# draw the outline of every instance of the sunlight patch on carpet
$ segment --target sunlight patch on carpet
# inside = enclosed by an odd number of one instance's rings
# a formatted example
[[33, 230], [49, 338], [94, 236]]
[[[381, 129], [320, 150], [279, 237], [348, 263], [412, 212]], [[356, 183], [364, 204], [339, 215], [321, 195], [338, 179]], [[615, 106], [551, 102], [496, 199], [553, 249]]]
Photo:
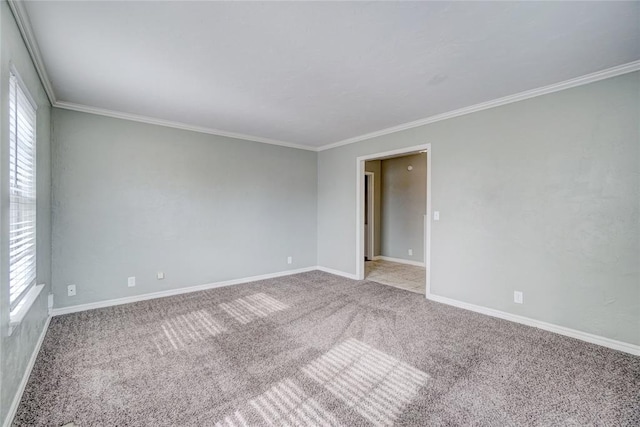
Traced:
[[[248, 402], [251, 411], [255, 412], [266, 424], [274, 426], [334, 426], [338, 424], [329, 412], [321, 407], [314, 399], [310, 397], [291, 379], [286, 379], [278, 383], [262, 394]], [[252, 418], [237, 410], [234, 414], [217, 423], [215, 427], [231, 427], [256, 425], [246, 421]]]
[[276, 312], [284, 310], [290, 307], [274, 298], [263, 293], [258, 293], [246, 297], [237, 299], [231, 302], [219, 304], [219, 307], [240, 323], [245, 324], [257, 319], [266, 317]]
[[227, 330], [205, 310], [198, 310], [182, 315], [177, 316], [162, 322], [160, 326], [162, 331], [158, 338], [155, 339], [155, 344], [158, 351], [163, 355], [170, 351], [186, 347], [188, 345], [201, 341], [210, 336], [215, 336]]
[[332, 349], [302, 369], [305, 374], [322, 385], [337, 398], [355, 410], [369, 421], [377, 425], [392, 425], [404, 407], [414, 399], [420, 388], [426, 384], [429, 378], [428, 374], [354, 339], [350, 339]]

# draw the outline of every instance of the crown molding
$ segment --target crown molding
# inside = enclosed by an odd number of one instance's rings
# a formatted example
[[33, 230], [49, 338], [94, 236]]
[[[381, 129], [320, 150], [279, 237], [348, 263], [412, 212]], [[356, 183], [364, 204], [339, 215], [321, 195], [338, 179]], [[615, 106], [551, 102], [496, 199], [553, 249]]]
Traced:
[[449, 119], [476, 112], [501, 106], [520, 101], [595, 82], [601, 80], [633, 72], [640, 70], [640, 60], [610, 68], [561, 82], [539, 88], [526, 91], [470, 106], [399, 125], [362, 135], [318, 147], [316, 151], [322, 151], [393, 133]]
[[23, 0], [8, 0], [9, 5], [42, 84], [50, 102], [53, 107], [111, 117], [174, 128], [208, 134], [263, 143], [311, 151], [317, 151], [316, 147], [309, 146], [244, 134], [229, 132], [211, 128], [197, 126], [144, 116], [98, 108], [74, 103], [57, 101], [52, 85], [45, 68], [41, 53], [32, 28]]
[[57, 101], [54, 91], [45, 68], [44, 63], [25, 8], [22, 0], [7, 0], [9, 4], [38, 74], [52, 106], [59, 108], [163, 126], [209, 134], [311, 151], [318, 152], [417, 127], [473, 113], [544, 95], [610, 78], [640, 70], [640, 60], [632, 62], [539, 88], [526, 91], [436, 115], [328, 144], [317, 147], [276, 140], [176, 122], [144, 116], [109, 110], [69, 102]]
[[105, 109], [88, 106], [80, 104], [59, 101], [54, 104], [53, 107], [69, 110], [133, 121], [155, 125], [208, 134], [269, 144], [310, 151], [316, 151], [315, 147], [308, 146], [256, 136], [224, 131], [216, 129], [191, 125], [183, 123], [154, 118], [146, 116], [138, 115]]
[[215, 135], [264, 143], [317, 152], [323, 151], [385, 135], [481, 111], [537, 97], [633, 72], [640, 70], [640, 60], [638, 60], [561, 82], [511, 95], [440, 114], [362, 135], [350, 138], [337, 142], [317, 147], [276, 140], [192, 125], [144, 116], [103, 109], [74, 103], [59, 101], [51, 104], [55, 107], [116, 118]]
[[227, 137], [264, 143], [317, 152], [323, 151], [381, 136], [481, 111], [537, 97], [633, 72], [640, 70], [640, 60], [639, 60], [554, 84], [526, 91], [451, 111], [366, 134], [346, 139], [338, 142], [317, 147], [230, 132], [148, 117], [60, 101], [52, 104], [54, 107], [140, 122]]
[[54, 91], [45, 68], [38, 44], [34, 35], [28, 15], [24, 6], [24, 2], [20, 0], [7, 0], [24, 41], [38, 75], [51, 105], [55, 105], [56, 99]]

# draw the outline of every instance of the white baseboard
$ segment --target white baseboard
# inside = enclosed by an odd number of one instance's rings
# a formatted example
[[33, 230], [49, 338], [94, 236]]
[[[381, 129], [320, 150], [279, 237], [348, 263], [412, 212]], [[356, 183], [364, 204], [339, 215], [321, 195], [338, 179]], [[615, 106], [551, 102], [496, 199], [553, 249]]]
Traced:
[[552, 332], [616, 350], [628, 353], [633, 355], [640, 356], [640, 346], [588, 333], [557, 325], [489, 308], [472, 304], [449, 298], [428, 293], [426, 297], [430, 300], [491, 316]]
[[[426, 297], [431, 300], [460, 308], [549, 331], [634, 355], [640, 356], [640, 346], [619, 341], [525, 317], [440, 296], [429, 293]], [[68, 307], [53, 310], [53, 315], [58, 315], [123, 304], [174, 295], [262, 280], [317, 270], [356, 280], [355, 274], [348, 273], [321, 266], [314, 266], [295, 270], [291, 270], [251, 277], [159, 292]], [[2, 427], [9, 427], [12, 423], [20, 403], [29, 378], [40, 350], [50, 323], [51, 315], [46, 321], [37, 343], [33, 351], [22, 379]]]
[[[358, 280], [355, 274], [345, 272], [321, 266], [313, 266], [294, 270], [290, 270], [262, 275], [176, 289], [134, 296], [54, 309], [52, 314], [53, 316], [118, 305], [193, 292], [227, 286], [286, 276], [316, 270], [325, 272], [354, 280]], [[430, 300], [465, 309], [479, 313], [503, 319], [549, 331], [631, 354], [640, 356], [640, 346], [592, 334], [502, 311], [476, 305], [429, 293], [425, 296]], [[30, 362], [29, 373], [35, 361], [36, 351]], [[38, 351], [47, 328], [45, 328], [38, 344]], [[27, 375], [22, 386], [24, 388], [29, 375]], [[386, 256], [380, 259], [388, 259]], [[46, 327], [48, 327], [49, 317]]]
[[355, 274], [344, 272], [342, 271], [329, 268], [320, 266], [318, 266], [314, 269], [321, 271], [332, 274], [340, 276], [354, 280], [358, 280], [357, 276]]
[[384, 256], [377, 256], [373, 258], [375, 259], [373, 260], [382, 260], [399, 263], [404, 264], [417, 266], [421, 267], [425, 267], [425, 263], [423, 262], [416, 261], [390, 257]]
[[49, 315], [46, 320], [42, 331], [39, 337], [35, 347], [29, 360], [24, 374], [5, 419], [4, 418], [3, 427], [8, 427], [12, 424], [30, 376], [41, 347], [47, 332], [51, 318]]
[[243, 278], [224, 281], [187, 287], [156, 292], [114, 299], [53, 309], [52, 314], [54, 316], [113, 306], [153, 299], [200, 291], [210, 289], [246, 283], [280, 277], [311, 271], [316, 270], [316, 266], [303, 268]]

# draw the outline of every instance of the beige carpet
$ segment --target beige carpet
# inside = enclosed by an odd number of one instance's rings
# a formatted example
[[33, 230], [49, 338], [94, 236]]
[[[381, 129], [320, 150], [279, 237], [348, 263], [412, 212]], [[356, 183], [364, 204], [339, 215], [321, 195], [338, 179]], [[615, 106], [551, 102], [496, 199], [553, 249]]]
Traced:
[[570, 425], [636, 426], [640, 424], [640, 358], [547, 332], [425, 300], [423, 296], [373, 282], [357, 282], [317, 271], [293, 276], [78, 313], [53, 318], [13, 424], [19, 426], [59, 426], [72, 423], [78, 426], [178, 426], [300, 425], [311, 426], [428, 425], [537, 426]]

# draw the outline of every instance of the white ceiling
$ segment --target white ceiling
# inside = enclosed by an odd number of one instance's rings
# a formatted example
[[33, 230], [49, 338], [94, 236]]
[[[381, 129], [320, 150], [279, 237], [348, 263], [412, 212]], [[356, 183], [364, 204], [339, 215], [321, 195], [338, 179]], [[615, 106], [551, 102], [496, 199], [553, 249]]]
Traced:
[[573, 2], [461, 3], [407, 2], [401, 3], [215, 2], [31, 1], [24, 3], [56, 100], [151, 117], [197, 126], [316, 147], [591, 73], [640, 59], [640, 2], [577, 3]]

